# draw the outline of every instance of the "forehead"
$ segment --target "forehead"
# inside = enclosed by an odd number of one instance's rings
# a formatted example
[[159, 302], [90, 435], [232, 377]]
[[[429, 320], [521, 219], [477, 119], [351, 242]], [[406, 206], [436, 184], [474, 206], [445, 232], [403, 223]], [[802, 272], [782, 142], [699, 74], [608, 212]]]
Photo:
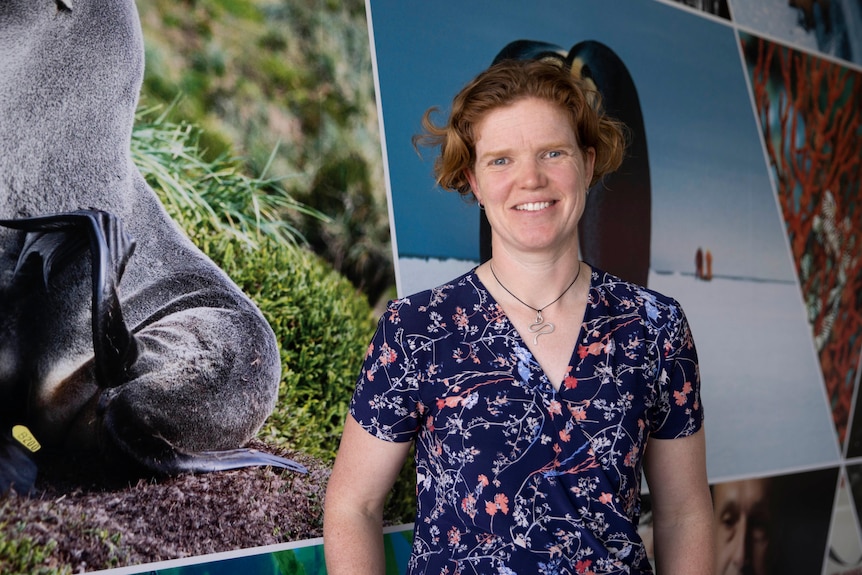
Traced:
[[717, 505], [731, 503], [731, 502], [744, 505], [750, 505], [759, 502], [767, 496], [768, 488], [766, 481], [756, 480], [746, 480], [744, 481], [734, 482], [716, 485], [714, 488], [715, 497]]
[[576, 143], [577, 138], [571, 126], [569, 114], [557, 104], [539, 98], [526, 98], [505, 106], [498, 107], [491, 110], [477, 123], [475, 132], [477, 150], [537, 141], [549, 140], [558, 143]]

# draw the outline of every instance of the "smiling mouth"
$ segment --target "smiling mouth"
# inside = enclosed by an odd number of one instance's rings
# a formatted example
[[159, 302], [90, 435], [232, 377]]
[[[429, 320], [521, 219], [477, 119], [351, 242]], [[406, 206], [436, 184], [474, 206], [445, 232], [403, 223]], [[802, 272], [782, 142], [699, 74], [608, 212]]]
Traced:
[[554, 202], [532, 202], [530, 203], [521, 204], [515, 207], [516, 210], [521, 211], [539, 211], [546, 208], [550, 207]]

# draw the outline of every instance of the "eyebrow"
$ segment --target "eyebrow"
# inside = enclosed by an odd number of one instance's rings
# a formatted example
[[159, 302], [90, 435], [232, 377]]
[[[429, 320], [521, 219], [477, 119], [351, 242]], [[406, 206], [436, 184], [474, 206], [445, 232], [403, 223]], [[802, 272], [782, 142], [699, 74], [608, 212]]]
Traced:
[[[490, 150], [480, 155], [475, 156], [477, 162], [487, 159], [485, 158], [494, 158], [511, 156], [514, 148], [501, 148], [499, 149]], [[562, 149], [575, 151], [582, 149], [577, 143], [574, 144], [567, 142], [560, 141], [555, 143], [541, 146], [541, 151], [558, 150]]]
[[476, 157], [477, 162], [483, 161], [487, 159], [494, 158], [505, 157], [510, 156], [512, 152], [511, 149], [500, 149], [496, 150], [491, 150], [484, 153]]

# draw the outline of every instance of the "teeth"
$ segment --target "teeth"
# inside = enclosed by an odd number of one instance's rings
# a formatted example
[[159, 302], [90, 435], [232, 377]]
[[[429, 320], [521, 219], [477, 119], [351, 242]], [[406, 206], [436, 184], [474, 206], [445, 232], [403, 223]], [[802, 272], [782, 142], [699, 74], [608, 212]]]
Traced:
[[551, 206], [551, 202], [533, 202], [531, 203], [521, 204], [516, 207], [517, 210], [524, 211], [538, 211], [546, 208]]

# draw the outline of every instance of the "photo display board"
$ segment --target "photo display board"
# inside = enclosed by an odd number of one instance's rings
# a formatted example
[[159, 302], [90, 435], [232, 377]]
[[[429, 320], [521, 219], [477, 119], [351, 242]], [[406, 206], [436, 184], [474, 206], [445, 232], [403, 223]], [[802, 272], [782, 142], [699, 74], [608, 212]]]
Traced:
[[[442, 284], [484, 261], [479, 207], [433, 185], [432, 154], [418, 155], [410, 143], [424, 111], [435, 105], [444, 119], [454, 93], [504, 52], [553, 52], [589, 68], [608, 109], [633, 119], [633, 155], [650, 158], [631, 185], [648, 196], [647, 209], [629, 200], [619, 203], [614, 216], [622, 220], [643, 219], [637, 242], [615, 250], [645, 250], [647, 286], [677, 298], [687, 312], [698, 347], [706, 421], [708, 471], [716, 505], [720, 569], [732, 560], [736, 517], [730, 510], [746, 505], [756, 510], [757, 532], [744, 552], [762, 573], [845, 573], [862, 565], [859, 525], [859, 422], [855, 410], [859, 379], [862, 260], [860, 256], [860, 159], [862, 155], [862, 21], [859, 2], [804, 3], [780, 0], [731, 0], [724, 2], [624, 0], [559, 3], [430, 3], [371, 0], [370, 11], [400, 294], [405, 295]], [[602, 268], [625, 277], [627, 268], [609, 258]], [[630, 76], [634, 89], [620, 90], [622, 76]], [[606, 235], [610, 243], [621, 236], [616, 230]]]
[[[291, 1], [197, 2], [190, 23], [165, 13], [157, 0], [137, 0], [145, 26], [163, 19], [175, 26], [162, 36], [144, 34], [148, 67], [170, 69], [175, 54], [195, 51], [193, 70], [177, 81], [187, 90], [208, 87], [207, 122], [219, 113], [234, 118], [219, 129], [244, 136], [266, 152], [289, 141], [294, 148], [261, 162], [281, 178], [294, 178], [316, 194], [332, 192], [316, 175], [348, 173], [356, 156], [325, 157], [358, 144], [375, 152], [357, 170], [379, 175], [377, 216], [388, 219], [398, 297], [440, 285], [480, 264], [487, 243], [479, 207], [433, 185], [433, 153], [417, 154], [411, 142], [425, 110], [435, 106], [445, 115], [454, 94], [480, 71], [505, 54], [554, 53], [589, 71], [609, 108], [631, 128], [633, 145], [623, 178], [597, 193], [618, 193], [613, 214], [584, 216], [593, 240], [582, 245], [583, 259], [676, 298], [686, 311], [698, 347], [707, 443], [707, 467], [715, 509], [718, 573], [742, 561], [753, 573], [843, 575], [862, 570], [862, 402], [858, 399], [862, 358], [862, 6], [858, 0], [578, 0], [566, 2], [366, 0], [357, 35], [321, 26], [361, 14], [362, 6]], [[319, 535], [329, 459], [298, 453], [310, 474], [227, 473], [210, 483], [195, 476], [158, 484], [146, 509], [125, 509], [119, 501], [93, 512], [79, 490], [36, 502], [16, 496], [0, 501], [0, 526], [6, 548], [55, 569], [58, 548], [99, 548], [99, 557], [72, 551], [77, 568], [106, 574], [213, 575], [224, 573], [291, 575], [326, 574], [322, 538], [305, 534], [287, 542], [255, 490], [230, 491], [239, 484], [291, 494], [305, 504], [289, 508], [290, 516]], [[297, 21], [297, 37], [262, 34], [253, 49], [278, 53], [254, 67], [230, 60], [215, 43], [198, 39], [251, 33], [242, 15], [258, 22]], [[133, 551], [158, 559], [132, 561], [115, 530], [143, 517], [168, 525], [191, 506], [207, 517], [197, 528], [165, 529]], [[384, 529], [387, 575], [405, 573], [412, 544], [412, 525], [397, 524]], [[252, 546], [218, 539], [212, 533], [256, 522], [266, 530]], [[359, 204], [336, 191], [331, 200], [366, 223], [372, 219], [373, 190]], [[280, 65], [304, 50], [320, 56], [308, 77]], [[297, 411], [323, 411], [342, 420], [347, 407], [315, 396]], [[369, 101], [327, 99], [328, 89], [354, 82]], [[264, 427], [256, 447], [267, 447], [282, 426], [296, 434], [289, 417]], [[15, 87], [16, 60], [0, 53], [0, 84]], [[44, 544], [38, 535], [56, 524], [71, 525], [72, 533]], [[336, 135], [334, 116], [364, 107], [369, 117], [340, 121], [349, 128]], [[182, 539], [202, 538], [212, 552], [184, 555]], [[252, 110], [238, 105], [239, 99], [260, 92], [268, 103]], [[57, 0], [56, 16], [97, 2]], [[266, 88], [244, 82], [260, 71], [279, 79]], [[173, 93], [157, 79], [146, 78], [149, 93]], [[362, 57], [330, 58], [333, 48], [349, 47]], [[650, 534], [649, 496], [644, 493], [643, 536]], [[35, 525], [19, 510], [38, 506], [42, 524]], [[267, 117], [260, 133], [242, 122], [256, 115]], [[299, 325], [315, 306], [308, 304], [289, 320]], [[245, 23], [215, 26], [211, 21], [227, 15]], [[305, 355], [296, 370], [310, 370], [315, 351]], [[386, 239], [376, 236], [361, 239], [388, 251]], [[318, 48], [296, 48], [303, 32]], [[336, 320], [316, 314], [310, 322], [323, 327]], [[363, 187], [345, 176], [337, 190]], [[337, 243], [327, 229], [312, 241]], [[738, 521], [743, 507], [748, 517], [746, 530]], [[242, 286], [249, 291], [265, 283], [255, 280]], [[203, 142], [220, 151], [217, 137]], [[162, 561], [162, 550], [178, 550]], [[251, 143], [243, 152], [260, 153]]]

